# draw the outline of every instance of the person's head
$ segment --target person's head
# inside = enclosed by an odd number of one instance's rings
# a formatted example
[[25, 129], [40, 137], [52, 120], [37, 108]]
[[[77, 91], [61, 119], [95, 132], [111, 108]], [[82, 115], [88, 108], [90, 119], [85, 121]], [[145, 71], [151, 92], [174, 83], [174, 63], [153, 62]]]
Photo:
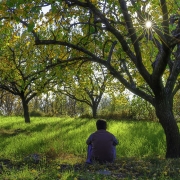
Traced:
[[97, 130], [106, 130], [107, 126], [106, 120], [100, 119], [98, 120], [97, 120], [96, 124]]

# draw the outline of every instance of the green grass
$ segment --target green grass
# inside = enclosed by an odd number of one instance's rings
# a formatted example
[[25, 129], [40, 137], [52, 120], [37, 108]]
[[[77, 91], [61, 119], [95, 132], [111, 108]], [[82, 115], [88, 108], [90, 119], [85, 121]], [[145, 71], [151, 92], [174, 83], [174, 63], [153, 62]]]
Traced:
[[[149, 172], [154, 177], [158, 176], [159, 179], [165, 177], [172, 171], [166, 168], [167, 164], [180, 164], [178, 163], [174, 163], [164, 160], [165, 152], [165, 138], [164, 133], [160, 125], [154, 122], [135, 122], [131, 121], [127, 122], [123, 121], [108, 121], [108, 131], [112, 132], [117, 138], [119, 140], [119, 144], [117, 147], [117, 159], [114, 165], [110, 165], [110, 167], [102, 167], [98, 164], [87, 168], [84, 164], [86, 157], [86, 151], [87, 147], [85, 143], [89, 135], [96, 130], [95, 124], [96, 120], [68, 118], [31, 118], [31, 124], [25, 124], [23, 118], [19, 117], [0, 117], [0, 159], [9, 159], [16, 165], [10, 169], [2, 164], [4, 170], [2, 174], [0, 174], [1, 179], [52, 179], [92, 179], [93, 176], [96, 179], [119, 179], [116, 177], [118, 173], [126, 174], [126, 179], [131, 178], [136, 175], [136, 171], [140, 172], [141, 177], [148, 177]], [[31, 163], [25, 162], [24, 158], [32, 154], [39, 154], [42, 158], [40, 163], [36, 165]], [[98, 173], [99, 169], [109, 169], [113, 172], [116, 172], [115, 175], [109, 176], [105, 176]], [[68, 164], [67, 168], [62, 167], [61, 164]], [[17, 164], [20, 164], [20, 168], [17, 168]], [[175, 166], [177, 172], [180, 170]], [[77, 166], [78, 170], [73, 169]], [[142, 166], [146, 167], [143, 170]], [[116, 167], [114, 170], [112, 166]], [[130, 168], [131, 165], [134, 168]], [[157, 168], [160, 170], [157, 172]], [[156, 169], [153, 170], [154, 166]]]
[[[23, 118], [17, 117], [1, 117], [0, 126], [0, 139], [1, 143], [0, 147], [3, 148], [3, 156], [9, 158], [16, 157], [23, 157], [26, 155], [36, 152], [40, 153], [44, 153], [49, 150], [53, 149], [59, 154], [67, 153], [77, 155], [85, 158], [86, 154], [86, 146], [85, 142], [89, 135], [96, 130], [95, 124], [95, 120], [78, 119], [68, 118], [31, 118], [31, 124], [26, 124], [23, 122]], [[117, 147], [117, 158], [126, 157], [134, 157], [153, 156], [157, 155], [164, 156], [165, 150], [165, 139], [163, 131], [161, 127], [158, 123], [144, 122], [134, 122], [108, 121], [108, 131], [112, 132], [116, 136], [119, 141], [119, 145]]]

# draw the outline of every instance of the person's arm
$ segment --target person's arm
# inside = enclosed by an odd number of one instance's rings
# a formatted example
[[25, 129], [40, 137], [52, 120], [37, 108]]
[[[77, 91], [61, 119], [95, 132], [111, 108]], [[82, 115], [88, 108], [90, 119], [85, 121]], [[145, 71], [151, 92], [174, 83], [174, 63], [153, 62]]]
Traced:
[[113, 138], [113, 146], [116, 146], [118, 143], [118, 141], [115, 137], [114, 135]]
[[94, 134], [91, 134], [87, 140], [86, 143], [88, 145], [92, 143], [92, 135]]

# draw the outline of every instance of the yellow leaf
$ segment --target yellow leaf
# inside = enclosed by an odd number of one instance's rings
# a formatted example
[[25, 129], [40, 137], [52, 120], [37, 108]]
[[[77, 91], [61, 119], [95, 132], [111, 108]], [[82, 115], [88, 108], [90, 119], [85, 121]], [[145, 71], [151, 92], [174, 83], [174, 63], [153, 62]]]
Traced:
[[29, 40], [26, 44], [27, 47], [30, 43]]
[[34, 169], [31, 170], [32, 173], [36, 173], [37, 171]]
[[61, 174], [58, 173], [57, 176], [59, 178], [61, 178]]
[[60, 166], [57, 166], [57, 169], [60, 169]]

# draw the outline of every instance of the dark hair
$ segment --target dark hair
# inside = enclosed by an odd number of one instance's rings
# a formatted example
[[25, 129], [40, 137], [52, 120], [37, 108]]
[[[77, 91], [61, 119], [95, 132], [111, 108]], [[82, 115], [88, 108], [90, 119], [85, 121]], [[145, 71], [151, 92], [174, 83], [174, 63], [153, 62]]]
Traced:
[[106, 130], [107, 126], [106, 120], [100, 119], [98, 120], [97, 120], [96, 124], [97, 130], [104, 129], [102, 130]]

